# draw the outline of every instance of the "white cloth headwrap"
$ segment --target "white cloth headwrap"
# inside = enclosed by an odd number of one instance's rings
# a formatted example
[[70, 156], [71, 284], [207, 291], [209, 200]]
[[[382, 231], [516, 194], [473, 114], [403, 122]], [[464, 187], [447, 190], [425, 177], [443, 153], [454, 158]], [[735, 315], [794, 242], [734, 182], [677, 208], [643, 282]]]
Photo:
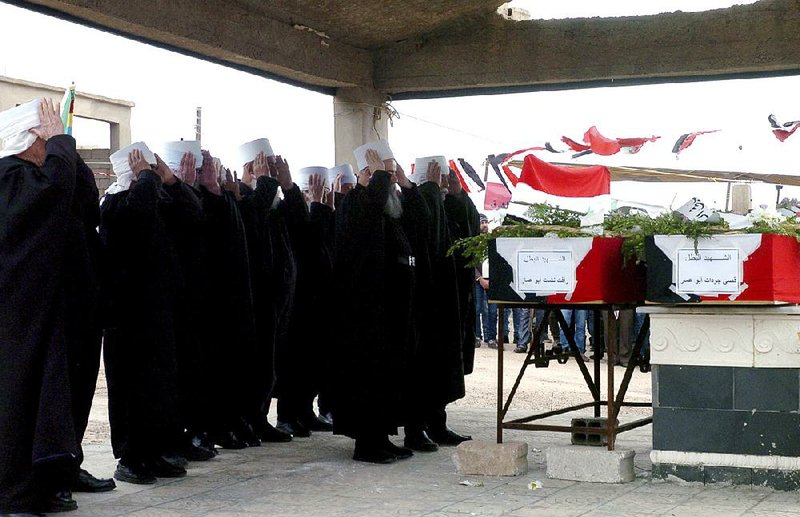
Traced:
[[129, 189], [133, 179], [133, 172], [128, 172], [130, 173], [125, 173], [119, 176], [115, 182], [109, 186], [105, 192], [105, 195], [109, 195], [114, 194], [125, 191]]
[[39, 126], [40, 122], [38, 109], [41, 99], [37, 99], [0, 113], [0, 158], [22, 153], [31, 147], [38, 137], [29, 131]]
[[156, 162], [154, 154], [152, 152], [144, 142], [136, 142], [111, 154], [109, 160], [111, 163], [113, 171], [118, 178], [127, 173], [131, 173], [131, 171], [128, 159], [130, 153], [134, 150], [140, 150], [148, 164], [155, 164]]

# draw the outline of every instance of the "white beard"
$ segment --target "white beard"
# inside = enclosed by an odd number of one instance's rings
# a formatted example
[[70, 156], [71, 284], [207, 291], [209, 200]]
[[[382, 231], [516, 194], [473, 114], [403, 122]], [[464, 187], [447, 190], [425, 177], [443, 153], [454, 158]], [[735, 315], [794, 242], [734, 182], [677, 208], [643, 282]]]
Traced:
[[385, 204], [384, 213], [393, 219], [400, 219], [403, 212], [402, 203], [398, 194], [396, 190], [391, 190]]

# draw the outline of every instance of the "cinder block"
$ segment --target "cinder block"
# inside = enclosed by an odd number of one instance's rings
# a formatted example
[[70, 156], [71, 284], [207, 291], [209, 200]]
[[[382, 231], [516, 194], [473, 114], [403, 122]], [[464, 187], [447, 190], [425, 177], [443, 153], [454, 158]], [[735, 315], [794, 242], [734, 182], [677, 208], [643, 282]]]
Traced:
[[482, 441], [467, 441], [457, 446], [452, 457], [458, 473], [464, 475], [511, 476], [519, 476], [528, 473], [528, 444], [523, 442], [508, 442], [500, 444]]
[[602, 449], [577, 446], [563, 446], [561, 447], [549, 447], [546, 453], [547, 467], [547, 476], [551, 478], [578, 481], [604, 483], [621, 483], [630, 482], [635, 479], [634, 465], [633, 460], [636, 452], [629, 450], [618, 450], [610, 451]]
[[[608, 421], [607, 417], [595, 417], [591, 418], [575, 418], [571, 420], [572, 427], [596, 428], [598, 432], [575, 432], [571, 434], [571, 444], [576, 445], [603, 446], [607, 446], [608, 442], [608, 437], [603, 433]], [[616, 424], [619, 425], [618, 419]]]

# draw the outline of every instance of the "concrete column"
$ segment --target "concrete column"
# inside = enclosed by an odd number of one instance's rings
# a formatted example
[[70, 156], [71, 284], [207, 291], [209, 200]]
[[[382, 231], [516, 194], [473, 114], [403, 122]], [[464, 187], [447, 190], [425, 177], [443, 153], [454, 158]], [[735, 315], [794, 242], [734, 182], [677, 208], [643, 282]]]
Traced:
[[363, 88], [339, 88], [334, 98], [335, 160], [337, 164], [351, 163], [355, 170], [356, 166], [353, 150], [362, 144], [388, 138], [388, 116], [376, 108], [386, 100], [386, 94], [375, 90]]
[[131, 144], [131, 135], [130, 124], [123, 124], [111, 122], [109, 125], [110, 127], [110, 149], [112, 153]]

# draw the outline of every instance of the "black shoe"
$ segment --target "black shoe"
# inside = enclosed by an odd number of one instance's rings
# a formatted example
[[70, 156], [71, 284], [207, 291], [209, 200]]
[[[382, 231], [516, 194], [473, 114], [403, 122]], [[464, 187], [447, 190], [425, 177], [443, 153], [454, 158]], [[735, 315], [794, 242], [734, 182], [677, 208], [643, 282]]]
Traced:
[[150, 471], [153, 476], [167, 478], [177, 478], [186, 476], [186, 469], [173, 464], [168, 461], [163, 457], [160, 456], [144, 462], [145, 467]]
[[237, 437], [249, 447], [257, 447], [261, 445], [261, 441], [250, 425], [243, 418], [239, 418], [235, 424], [234, 431]]
[[331, 412], [325, 412], [327, 413], [320, 412], [319, 415], [319, 419], [323, 422], [333, 426], [333, 417]]
[[215, 444], [224, 449], [237, 450], [246, 448], [247, 444], [243, 441], [239, 439], [235, 433], [231, 431], [225, 431], [214, 435], [212, 439]]
[[524, 345], [517, 345], [515, 348], [514, 352], [517, 353], [527, 353], [528, 351], [527, 347]]
[[447, 428], [446, 429], [434, 432], [429, 430], [428, 433], [431, 439], [440, 446], [456, 446], [465, 441], [469, 441], [473, 437], [466, 435], [461, 435]]
[[160, 456], [163, 460], [176, 467], [186, 469], [189, 465], [188, 459], [180, 455], [174, 454], [167, 454]]
[[283, 443], [292, 441], [292, 435], [276, 428], [269, 423], [265, 421], [255, 430], [262, 442], [279, 443]]
[[121, 460], [117, 466], [114, 475], [114, 479], [121, 481], [134, 484], [140, 484], [145, 485], [154, 484], [158, 481], [149, 470], [141, 463], [136, 463], [124, 464]]
[[391, 442], [387, 437], [383, 445], [383, 449], [392, 454], [399, 460], [407, 459], [413, 457], [413, 452], [411, 449], [404, 447], [400, 447]]
[[353, 458], [356, 461], [378, 464], [389, 464], [394, 462], [398, 459], [395, 455], [382, 448], [376, 443], [366, 444], [361, 440], [356, 440]]
[[117, 487], [113, 479], [98, 479], [82, 468], [72, 483], [71, 488], [72, 492], [83, 492], [94, 493], [111, 491]]
[[290, 423], [288, 422], [279, 422], [277, 428], [278, 430], [289, 433], [294, 437], [306, 438], [311, 436], [311, 430], [296, 419]]
[[189, 461], [207, 461], [214, 458], [216, 455], [216, 451], [210, 449], [204, 445], [203, 437], [195, 436], [190, 437], [186, 436], [184, 439], [184, 443], [180, 451], [181, 456], [182, 456]]
[[60, 491], [54, 493], [41, 503], [41, 510], [46, 513], [57, 513], [73, 511], [78, 509], [78, 504], [72, 497], [72, 492], [68, 490]]
[[315, 415], [314, 415], [302, 420], [300, 423], [311, 431], [324, 432], [332, 432], [333, 428], [332, 424], [323, 421]]
[[219, 452], [215, 446], [214, 442], [206, 432], [203, 432], [195, 436], [198, 438], [198, 445], [203, 448], [208, 450], [213, 453], [214, 456], [218, 456]]
[[425, 431], [417, 431], [409, 432], [406, 428], [406, 432], [404, 440], [404, 446], [412, 451], [423, 452], [434, 452], [438, 450], [438, 445], [428, 437]]

